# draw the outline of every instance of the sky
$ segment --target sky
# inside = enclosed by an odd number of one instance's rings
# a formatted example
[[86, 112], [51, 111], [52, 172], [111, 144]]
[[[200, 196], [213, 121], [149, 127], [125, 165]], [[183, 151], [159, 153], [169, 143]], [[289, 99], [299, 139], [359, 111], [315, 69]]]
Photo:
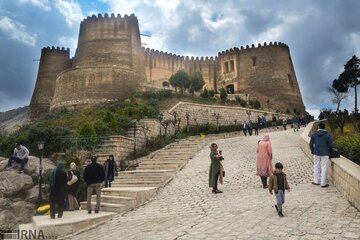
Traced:
[[[124, 15], [134, 13], [138, 18], [141, 33], [151, 35], [151, 37], [142, 37], [142, 43], [147, 47], [187, 56], [216, 56], [218, 52], [231, 48], [272, 41], [285, 42], [289, 47], [306, 110], [318, 116], [319, 109], [336, 107], [330, 102], [332, 97], [326, 90], [343, 70], [343, 65], [355, 54], [360, 57], [360, 1], [356, 0], [301, 0], [296, 1], [280, 0], [170, 0], [53, 0], [0, 0], [0, 112], [28, 105], [34, 88], [38, 69], [41, 48], [51, 46], [69, 47], [71, 56], [75, 53], [80, 22], [87, 16], [100, 13], [112, 13]], [[352, 111], [354, 105], [354, 91], [350, 88], [350, 95], [343, 106]]]

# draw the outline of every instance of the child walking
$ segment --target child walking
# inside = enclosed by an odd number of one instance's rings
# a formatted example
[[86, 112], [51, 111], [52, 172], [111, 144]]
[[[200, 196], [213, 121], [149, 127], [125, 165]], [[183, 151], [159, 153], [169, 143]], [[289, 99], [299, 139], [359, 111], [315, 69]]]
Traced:
[[280, 217], [284, 217], [283, 213], [282, 212], [282, 205], [284, 204], [285, 200], [285, 189], [289, 192], [290, 192], [290, 188], [287, 179], [286, 175], [283, 171], [283, 167], [282, 163], [279, 162], [275, 164], [275, 170], [272, 176], [270, 176], [269, 183], [269, 190], [270, 194], [273, 194], [272, 190], [274, 190], [276, 199], [276, 203], [275, 207]]

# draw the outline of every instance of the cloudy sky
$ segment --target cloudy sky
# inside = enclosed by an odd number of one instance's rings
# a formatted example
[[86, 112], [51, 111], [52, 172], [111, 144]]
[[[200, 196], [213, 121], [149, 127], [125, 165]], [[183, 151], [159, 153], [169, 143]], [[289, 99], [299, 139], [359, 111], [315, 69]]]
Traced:
[[[337, 78], [345, 63], [354, 54], [360, 56], [360, 1], [356, 0], [300, 0], [296, 1], [280, 0], [273, 1], [265, 0], [170, 0], [64, 0], [0, 0], [0, 112], [29, 104], [35, 84], [41, 48], [45, 46], [62, 46], [71, 48], [71, 56], [75, 51], [80, 21], [86, 16], [101, 13], [129, 14], [134, 13], [138, 17], [141, 32], [152, 36], [151, 38], [143, 37], [142, 42], [148, 47], [183, 55], [196, 56], [215, 56], [218, 52], [232, 47], [274, 41], [284, 42], [289, 45], [306, 109], [313, 113], [322, 108], [331, 106], [331, 96], [326, 91], [326, 87], [331, 85], [333, 79]], [[349, 109], [353, 109], [353, 95], [345, 104]]]

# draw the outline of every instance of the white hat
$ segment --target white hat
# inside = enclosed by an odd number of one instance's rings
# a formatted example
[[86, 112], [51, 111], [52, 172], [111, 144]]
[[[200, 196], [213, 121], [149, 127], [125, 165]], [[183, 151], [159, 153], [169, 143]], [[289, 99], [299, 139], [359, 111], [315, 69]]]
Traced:
[[76, 165], [75, 162], [71, 162], [70, 164], [70, 168], [71, 170], [75, 170], [76, 169]]

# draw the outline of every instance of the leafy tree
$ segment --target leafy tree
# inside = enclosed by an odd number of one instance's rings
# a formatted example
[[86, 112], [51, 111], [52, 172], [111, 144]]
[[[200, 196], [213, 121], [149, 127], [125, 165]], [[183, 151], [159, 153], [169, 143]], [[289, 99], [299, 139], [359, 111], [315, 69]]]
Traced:
[[202, 76], [201, 72], [195, 71], [190, 77], [190, 89], [191, 93], [197, 92], [201, 90], [203, 87], [205, 83]]
[[184, 92], [184, 91], [190, 87], [190, 78], [188, 74], [183, 70], [180, 70], [175, 73], [175, 74], [170, 77], [169, 81], [172, 86], [175, 87], [175, 91], [177, 91], [177, 88], [180, 88], [182, 95]]
[[348, 87], [354, 88], [355, 92], [355, 110], [354, 108], [355, 113], [358, 113], [357, 100], [357, 85], [359, 85], [360, 81], [359, 79], [360, 75], [360, 60], [354, 55], [344, 66], [344, 72], [340, 74], [339, 78], [338, 79], [333, 81], [333, 83], [332, 87], [341, 93], [345, 93], [348, 92]]
[[[334, 112], [338, 113], [340, 108], [341, 101], [347, 98], [349, 96], [345, 93], [339, 92], [338, 90], [333, 87], [328, 87], [328, 92], [332, 93], [333, 95], [333, 97], [332, 102], [337, 105], [336, 111]], [[335, 79], [334, 81], [336, 81]]]
[[224, 89], [226, 88], [221, 88], [220, 91], [220, 98], [223, 102], [224, 101], [227, 99], [228, 94], [226, 90]]
[[261, 105], [259, 101], [258, 100], [254, 100], [253, 105], [254, 108], [256, 109], [260, 109], [261, 107]]

